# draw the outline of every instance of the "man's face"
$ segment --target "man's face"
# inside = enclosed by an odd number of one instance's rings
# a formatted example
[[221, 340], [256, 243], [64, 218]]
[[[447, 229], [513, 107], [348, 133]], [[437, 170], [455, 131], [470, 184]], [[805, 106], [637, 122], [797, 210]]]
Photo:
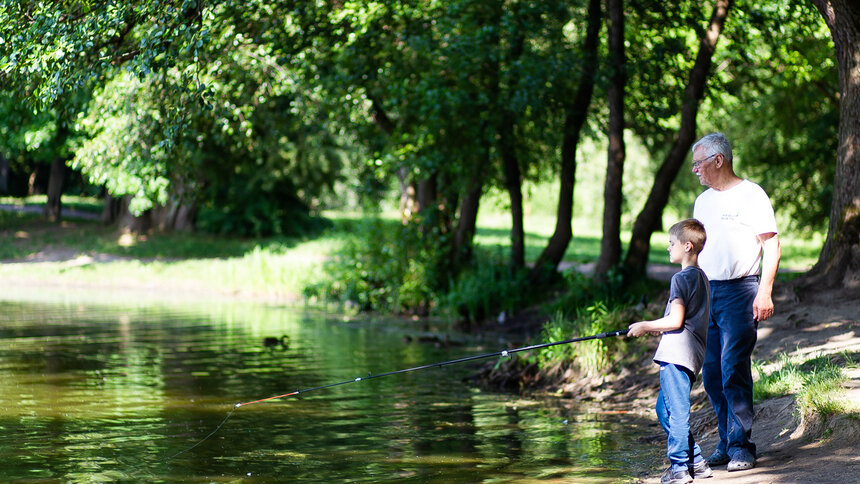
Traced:
[[701, 184], [710, 187], [714, 178], [715, 168], [714, 163], [716, 158], [720, 156], [715, 153], [709, 153], [702, 147], [697, 147], [693, 154], [692, 161], [692, 173], [697, 175]]

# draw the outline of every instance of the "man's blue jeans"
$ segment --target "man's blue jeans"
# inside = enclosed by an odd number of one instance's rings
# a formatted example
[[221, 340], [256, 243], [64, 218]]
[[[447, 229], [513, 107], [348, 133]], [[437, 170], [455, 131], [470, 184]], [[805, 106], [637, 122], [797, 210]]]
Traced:
[[711, 293], [711, 306], [705, 360], [702, 372], [704, 387], [716, 414], [720, 441], [716, 450], [721, 451], [732, 457], [737, 450], [745, 449], [755, 456], [756, 445], [750, 440], [754, 414], [752, 398], [753, 382], [751, 368], [751, 355], [757, 339], [757, 323], [754, 319], [752, 307], [758, 288], [758, 277], [752, 276], [728, 281], [710, 281]]
[[690, 372], [674, 364], [660, 363], [660, 391], [657, 398], [656, 411], [658, 419], [667, 435], [667, 456], [674, 471], [686, 470], [695, 463], [703, 460], [699, 446], [695, 442], [689, 426], [690, 408], [690, 394], [693, 378]]

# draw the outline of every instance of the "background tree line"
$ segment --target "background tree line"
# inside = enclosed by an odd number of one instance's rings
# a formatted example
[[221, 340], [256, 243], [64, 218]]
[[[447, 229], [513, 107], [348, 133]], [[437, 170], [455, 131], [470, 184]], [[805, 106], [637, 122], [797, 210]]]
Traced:
[[[829, 231], [819, 262], [807, 280], [832, 286], [857, 278], [858, 184], [860, 9], [848, 0], [697, 1], [611, 0], [471, 0], [378, 2], [293, 0], [109, 2], [81, 1], [7, 1], [0, 8], [0, 158], [0, 187], [17, 194], [42, 184], [48, 195], [47, 217], [60, 218], [63, 185], [108, 196], [104, 218], [139, 229], [196, 229], [242, 235], [297, 234], [315, 227], [314, 210], [340, 202], [347, 190], [367, 206], [397, 196], [403, 224], [400, 231], [384, 234], [403, 263], [392, 273], [364, 275], [367, 286], [412, 284], [443, 291], [476, 266], [473, 240], [482, 196], [496, 188], [507, 194], [511, 219], [511, 252], [494, 275], [534, 285], [551, 277], [572, 240], [573, 193], [583, 140], [595, 140], [608, 146], [603, 206], [603, 238], [596, 270], [599, 279], [618, 273], [630, 280], [644, 274], [651, 234], [662, 227], [664, 217], [685, 214], [699, 187], [684, 173], [691, 144], [704, 132], [722, 130], [734, 141], [744, 175], [761, 182], [796, 231]], [[525, 266], [523, 183], [541, 180], [558, 184], [556, 229], [531, 270]], [[647, 148], [654, 174], [643, 207], [633, 207], [623, 198], [626, 140], [633, 137]], [[632, 215], [632, 237], [622, 254], [622, 214]], [[362, 248], [354, 248], [353, 257], [367, 257]], [[421, 306], [422, 291], [408, 304]]]

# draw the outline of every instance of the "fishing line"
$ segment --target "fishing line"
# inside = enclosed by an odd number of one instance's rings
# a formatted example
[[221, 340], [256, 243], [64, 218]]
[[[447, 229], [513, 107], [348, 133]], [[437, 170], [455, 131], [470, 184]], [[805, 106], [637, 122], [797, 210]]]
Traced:
[[192, 450], [210, 438], [219, 431], [231, 416], [237, 407], [233, 407], [228, 413], [218, 426], [209, 434], [198, 442], [192, 446], [178, 452], [167, 458], [166, 461], [172, 460], [178, 456]]
[[583, 341], [597, 339], [602, 339], [615, 336], [627, 335], [628, 329], [615, 331], [558, 341], [533, 345], [512, 349], [477, 355], [470, 356], [393, 371], [373, 375], [369, 374], [365, 377], [360, 377], [310, 388], [296, 390], [288, 393], [235, 404], [223, 420], [215, 429], [202, 439], [190, 447], [174, 454], [164, 461], [168, 461], [197, 447], [215, 435], [225, 424], [235, 411], [241, 407], [319, 390], [362, 381], [432, 368], [440, 368], [444, 366], [456, 364], [498, 356], [505, 357], [520, 352]]
[[[227, 414], [223, 420], [206, 436], [193, 445], [180, 451], [164, 459], [160, 462], [164, 463], [168, 462], [179, 456], [192, 450], [208, 440], [220, 430], [230, 418], [237, 407], [233, 407]], [[139, 473], [145, 466], [141, 464], [131, 469], [128, 473], [129, 476], [133, 476]]]

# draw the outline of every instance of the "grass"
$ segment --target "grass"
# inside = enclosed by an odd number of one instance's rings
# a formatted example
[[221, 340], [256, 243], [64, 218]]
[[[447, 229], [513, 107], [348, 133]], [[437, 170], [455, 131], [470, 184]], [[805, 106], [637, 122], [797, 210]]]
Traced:
[[847, 412], [849, 408], [843, 398], [844, 392], [843, 385], [846, 379], [842, 372], [842, 367], [856, 367], [858, 363], [851, 354], [843, 353], [834, 355], [821, 356], [801, 362], [785, 356], [775, 363], [776, 368], [768, 373], [760, 362], [754, 362], [754, 371], [758, 376], [753, 388], [753, 396], [755, 403], [767, 399], [791, 394], [795, 395], [798, 406], [803, 415], [812, 415], [829, 416]]
[[[202, 289], [217, 289], [222, 291], [263, 293], [288, 298], [301, 294], [304, 287], [317, 281], [322, 261], [352, 236], [355, 218], [345, 215], [334, 219], [334, 227], [313, 237], [298, 238], [280, 237], [257, 239], [222, 237], [196, 233], [173, 233], [132, 236], [92, 220], [78, 219], [57, 224], [48, 224], [36, 213], [0, 211], [0, 260], [22, 259], [62, 249], [69, 260], [28, 264], [4, 264], [3, 275], [8, 278], [56, 284], [82, 284], [113, 282], [116, 286], [129, 279], [143, 285], [175, 284]], [[90, 259], [97, 255], [108, 256], [113, 260], [108, 264], [96, 264]]]
[[[95, 220], [69, 217], [60, 224], [48, 224], [41, 219], [39, 212], [0, 211], [0, 260], [18, 260], [61, 249], [70, 255], [69, 260], [39, 264], [5, 264], [2, 269], [5, 276], [62, 283], [134, 280], [142, 283], [157, 284], [161, 281], [180, 282], [235, 292], [244, 291], [263, 292], [281, 295], [300, 295], [304, 287], [319, 280], [323, 260], [360, 232], [356, 224], [377, 216], [394, 228], [399, 223], [395, 211], [388, 211], [378, 215], [332, 212], [325, 214], [334, 224], [318, 234], [301, 238], [276, 237], [256, 239], [214, 236], [200, 233], [175, 233], [132, 236], [104, 226]], [[510, 218], [504, 209], [488, 203], [482, 209], [475, 241], [481, 248], [506, 254], [510, 245]], [[599, 221], [581, 217], [573, 222], [575, 236], [564, 258], [566, 263], [583, 263], [596, 260], [600, 251]], [[535, 261], [555, 227], [555, 219], [527, 206], [526, 231], [526, 259]], [[821, 239], [806, 241], [786, 238], [783, 243], [782, 268], [808, 268], [816, 258]], [[101, 202], [92, 198], [63, 196], [65, 208], [100, 214]], [[651, 263], [667, 264], [665, 233], [657, 232], [652, 237]], [[22, 199], [0, 198], [0, 203], [26, 207], [41, 207], [45, 202], [44, 196]], [[93, 264], [86, 258], [104, 254], [117, 259], [110, 264]], [[629, 239], [629, 233], [623, 233], [622, 240]]]
[[[91, 197], [86, 197], [70, 195], [63, 195], [62, 200], [64, 209], [67, 209], [95, 214], [100, 214], [103, 207], [101, 200]], [[0, 197], [0, 204], [14, 205], [18, 207], [30, 207], [39, 209], [43, 208], [47, 198], [46, 195], [35, 195], [21, 198], [13, 197]]]

